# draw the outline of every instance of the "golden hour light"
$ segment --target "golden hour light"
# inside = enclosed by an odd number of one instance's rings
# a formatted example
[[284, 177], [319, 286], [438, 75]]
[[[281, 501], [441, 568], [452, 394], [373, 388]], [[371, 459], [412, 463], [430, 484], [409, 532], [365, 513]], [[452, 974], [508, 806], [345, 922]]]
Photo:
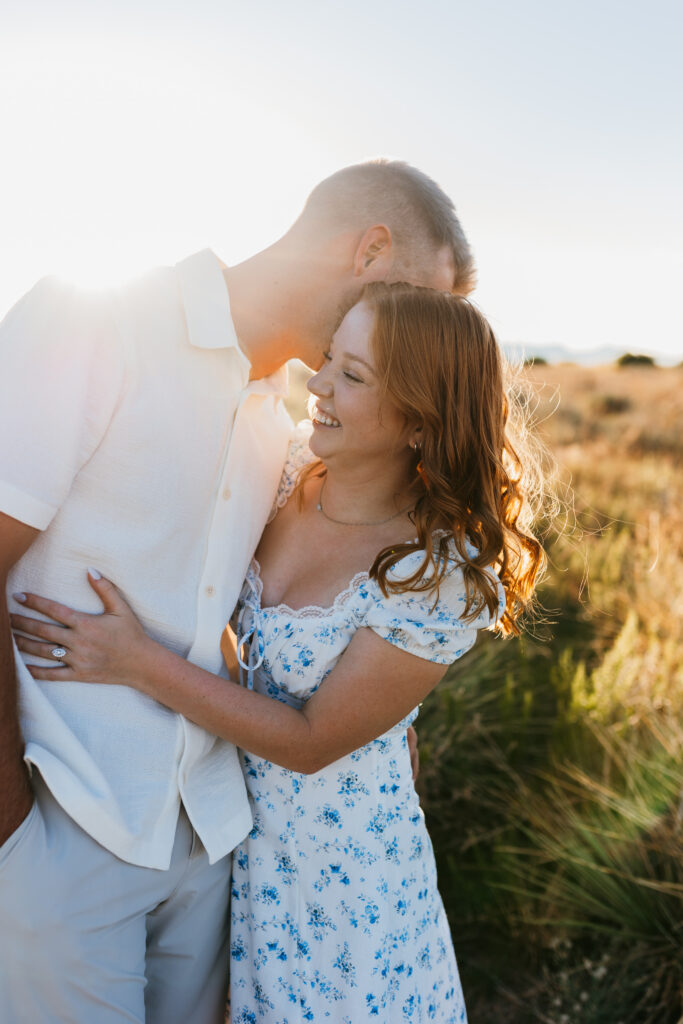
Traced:
[[[112, 40], [60, 39], [60, 46], [27, 37], [7, 58], [2, 73], [11, 88], [12, 102], [2, 114], [3, 131], [20, 157], [5, 167], [4, 232], [13, 245], [4, 249], [2, 301], [9, 302], [12, 283], [40, 273], [56, 273], [88, 287], [119, 283], [160, 263], [172, 262], [189, 252], [213, 243], [228, 260], [247, 253], [252, 240], [271, 241], [265, 230], [285, 231], [324, 161], [315, 142], [297, 122], [295, 111], [285, 123], [270, 104], [270, 83], [249, 90], [235, 103], [219, 70], [173, 46], [158, 53], [118, 32]], [[297, 153], [297, 166], [287, 160], [292, 152]], [[308, 165], [302, 179], [300, 164]]]
[[0, 1024], [610, 1024], [683, 1024], [683, 476], [683, 139], [681, 132], [683, 5], [669, 2], [397, 1], [5, 0], [0, 46]]

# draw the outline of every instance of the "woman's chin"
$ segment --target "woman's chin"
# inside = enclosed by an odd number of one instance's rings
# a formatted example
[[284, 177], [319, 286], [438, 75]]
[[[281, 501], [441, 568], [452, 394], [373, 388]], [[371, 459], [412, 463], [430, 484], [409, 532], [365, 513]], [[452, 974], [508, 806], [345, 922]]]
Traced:
[[320, 425], [314, 423], [314, 428], [309, 440], [309, 446], [312, 453], [318, 457], [323, 458], [330, 453], [339, 451], [339, 447], [336, 435], [338, 435], [339, 428], [333, 428]]

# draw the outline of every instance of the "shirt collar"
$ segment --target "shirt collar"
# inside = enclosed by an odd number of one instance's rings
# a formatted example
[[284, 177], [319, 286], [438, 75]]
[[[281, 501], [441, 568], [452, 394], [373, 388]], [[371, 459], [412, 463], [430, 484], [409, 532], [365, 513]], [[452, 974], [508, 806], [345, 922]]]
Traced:
[[[246, 384], [251, 364], [239, 345], [231, 314], [229, 295], [220, 261], [210, 249], [205, 249], [176, 264], [190, 343], [196, 347], [208, 349], [226, 348], [234, 351], [239, 360]], [[286, 396], [288, 388], [288, 378], [287, 367], [283, 366], [268, 377], [250, 382], [248, 389], [254, 393], [269, 393]]]

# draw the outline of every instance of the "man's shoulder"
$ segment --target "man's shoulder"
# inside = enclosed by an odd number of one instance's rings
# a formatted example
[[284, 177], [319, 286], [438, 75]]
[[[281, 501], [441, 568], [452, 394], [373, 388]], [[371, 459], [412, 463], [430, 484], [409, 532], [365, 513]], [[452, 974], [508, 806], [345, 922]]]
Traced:
[[143, 314], [147, 311], [152, 314], [163, 311], [182, 312], [184, 302], [194, 301], [194, 291], [201, 291], [202, 295], [217, 287], [220, 292], [226, 291], [221, 268], [221, 263], [211, 250], [207, 249], [190, 255], [173, 264], [160, 264], [129, 278], [112, 293], [114, 299], [118, 304]]
[[[163, 337], [168, 341], [169, 330], [181, 340], [187, 340], [188, 313], [196, 306], [206, 305], [210, 311], [216, 304], [203, 302], [205, 295], [213, 296], [223, 283], [214, 281], [212, 275], [220, 274], [220, 262], [208, 249], [174, 264], [161, 264], [131, 276], [121, 282], [97, 287], [86, 286], [76, 280], [53, 274], [42, 277], [12, 306], [0, 322], [0, 343], [4, 349], [35, 344], [58, 345], [60, 338], [87, 338], [89, 347], [103, 343], [135, 347], [141, 339], [154, 348], [153, 339]], [[194, 289], [188, 289], [188, 275], [196, 283]]]
[[70, 351], [76, 351], [88, 339], [88, 347], [95, 345], [112, 333], [109, 328], [112, 323], [112, 296], [104, 290], [82, 288], [75, 282], [53, 274], [42, 278], [12, 306], [0, 323], [0, 344], [5, 355], [12, 351], [23, 351], [27, 356], [30, 351], [56, 350], [64, 347]]

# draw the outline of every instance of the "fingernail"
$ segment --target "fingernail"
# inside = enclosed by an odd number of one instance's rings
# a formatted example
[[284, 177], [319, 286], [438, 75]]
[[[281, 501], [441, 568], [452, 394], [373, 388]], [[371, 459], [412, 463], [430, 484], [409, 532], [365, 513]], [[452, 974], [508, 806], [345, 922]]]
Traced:
[[27, 595], [22, 592], [13, 594], [13, 598], [18, 602], [24, 604], [27, 599]]
[[89, 567], [88, 572], [92, 579], [96, 580], [100, 580], [102, 578], [102, 574], [95, 568]]

